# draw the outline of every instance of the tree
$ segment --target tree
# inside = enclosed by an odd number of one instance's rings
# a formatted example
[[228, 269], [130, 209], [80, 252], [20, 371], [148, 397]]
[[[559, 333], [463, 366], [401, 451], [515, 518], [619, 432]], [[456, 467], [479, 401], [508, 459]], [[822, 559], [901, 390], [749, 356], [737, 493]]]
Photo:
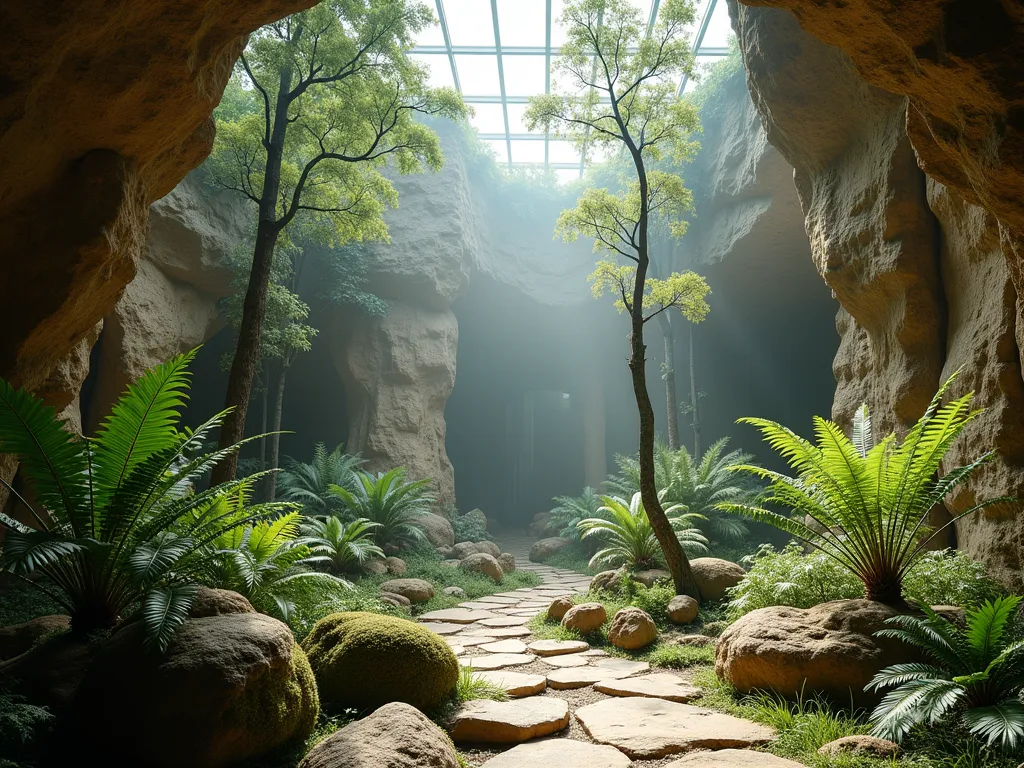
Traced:
[[[238, 344], [231, 366], [226, 401], [233, 409], [221, 432], [221, 446], [242, 437], [254, 377], [256, 372], [277, 243], [292, 221], [305, 219], [325, 242], [336, 245], [366, 239], [388, 239], [382, 216], [385, 206], [397, 204], [397, 192], [380, 170], [390, 160], [401, 174], [441, 166], [440, 142], [433, 131], [413, 118], [417, 113], [459, 118], [466, 110], [455, 90], [426, 88], [426, 70], [404, 55], [417, 32], [434, 20], [428, 7], [412, 0], [323, 0], [317, 6], [262, 28], [252, 36], [236, 68], [231, 95], [220, 118], [210, 169], [218, 183], [243, 195], [259, 207], [251, 272], [243, 303]], [[234, 476], [238, 459], [234, 457], [218, 466], [212, 478], [216, 483]], [[246, 91], [259, 108], [254, 112], [239, 107], [246, 100], [239, 91]]]
[[526, 120], [531, 129], [539, 125], [557, 136], [571, 140], [585, 155], [593, 145], [623, 150], [632, 165], [632, 177], [620, 192], [589, 187], [579, 199], [576, 208], [564, 211], [557, 226], [564, 239], [573, 240], [581, 234], [595, 238], [595, 250], [603, 250], [632, 263], [621, 266], [611, 259], [600, 262], [591, 278], [596, 295], [614, 289], [631, 322], [629, 364], [639, 415], [639, 456], [642, 500], [663, 551], [677, 591], [700, 599], [692, 571], [658, 499], [654, 478], [654, 414], [646, 382], [644, 324], [672, 306], [698, 321], [706, 310], [707, 284], [694, 273], [674, 274], [663, 280], [649, 281], [649, 233], [652, 217], [665, 221], [673, 237], [681, 236], [686, 226], [680, 217], [692, 207], [692, 197], [679, 176], [647, 168], [661, 159], [666, 149], [678, 162], [692, 156], [699, 145], [690, 137], [698, 128], [697, 112], [692, 105], [677, 98], [674, 85], [683, 72], [693, 72], [694, 56], [685, 36], [685, 28], [694, 21], [693, 5], [686, 0], [662, 1], [657, 22], [649, 31], [638, 10], [624, 0], [569, 0], [562, 17], [567, 37], [559, 63], [554, 67], [556, 92], [532, 98]]

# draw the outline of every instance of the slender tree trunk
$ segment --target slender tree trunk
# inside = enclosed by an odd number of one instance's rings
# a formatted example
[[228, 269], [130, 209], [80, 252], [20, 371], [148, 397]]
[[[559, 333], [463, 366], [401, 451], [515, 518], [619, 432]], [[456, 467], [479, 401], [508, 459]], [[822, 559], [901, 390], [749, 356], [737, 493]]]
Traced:
[[678, 450], [680, 446], [678, 419], [678, 403], [675, 371], [674, 340], [674, 328], [669, 311], [658, 315], [659, 324], [662, 331], [664, 343], [664, 361], [665, 371], [663, 376], [665, 387], [667, 417], [666, 428], [669, 448], [674, 451]]
[[655, 482], [654, 446], [655, 438], [655, 426], [654, 413], [646, 382], [646, 366], [643, 330], [644, 324], [643, 305], [644, 287], [649, 265], [648, 242], [648, 184], [642, 158], [634, 147], [630, 147], [638, 173], [641, 208], [639, 223], [638, 261], [631, 309], [631, 352], [629, 363], [634, 391], [639, 413], [639, 458], [641, 498], [649, 520], [661, 547], [677, 593], [689, 595], [700, 601], [700, 595], [690, 564], [660, 503]]
[[[261, 375], [262, 383], [262, 407], [261, 434], [267, 434], [268, 414], [268, 383], [264, 364]], [[267, 465], [266, 461], [267, 457], [266, 444], [268, 439], [264, 437], [260, 441], [260, 471], [266, 470]]]
[[[289, 360], [284, 360], [281, 364], [277, 380], [274, 398], [272, 432], [270, 446], [269, 469], [275, 469], [279, 468], [279, 458], [280, 432], [281, 428], [286, 377], [289, 366]], [[276, 494], [277, 472], [272, 472], [267, 478], [267, 502], [275, 502]]]
[[[260, 360], [260, 342], [265, 314], [275, 248], [280, 232], [277, 216], [277, 206], [284, 146], [288, 121], [289, 92], [293, 73], [287, 68], [282, 71], [276, 104], [273, 129], [266, 144], [267, 160], [259, 207], [259, 218], [255, 243], [252, 269], [244, 301], [238, 341], [230, 372], [225, 405], [234, 409], [227, 417], [221, 429], [219, 444], [221, 448], [229, 447], [244, 437], [246, 416], [253, 383]], [[214, 468], [210, 481], [214, 485], [232, 480], [236, 477], [238, 456], [237, 451]]]
[[690, 385], [691, 415], [694, 444], [694, 451], [693, 455], [695, 459], [700, 456], [700, 425], [698, 407], [698, 395], [696, 383], [693, 337], [693, 329], [694, 323], [689, 323], [689, 369]]

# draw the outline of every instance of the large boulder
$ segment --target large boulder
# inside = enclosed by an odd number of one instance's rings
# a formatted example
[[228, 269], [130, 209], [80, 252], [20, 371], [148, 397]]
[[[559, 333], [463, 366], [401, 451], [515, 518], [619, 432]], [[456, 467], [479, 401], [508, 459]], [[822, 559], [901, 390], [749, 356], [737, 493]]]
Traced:
[[460, 562], [459, 566], [462, 571], [481, 573], [492, 579], [495, 583], [499, 583], [503, 580], [504, 574], [503, 570], [496, 559], [492, 555], [483, 553], [477, 553], [468, 556]]
[[472, 542], [459, 542], [452, 547], [452, 557], [455, 559], [461, 560], [466, 558], [481, 551], [476, 543]]
[[601, 603], [591, 602], [574, 605], [562, 617], [561, 624], [564, 628], [574, 630], [584, 635], [600, 629], [607, 619], [607, 611]]
[[556, 537], [552, 537], [539, 540], [532, 545], [529, 555], [530, 562], [543, 563], [550, 559], [553, 555], [560, 551], [570, 544], [568, 540]]
[[745, 575], [744, 569], [736, 563], [716, 558], [706, 557], [690, 560], [691, 567], [703, 600], [718, 600], [724, 596], [726, 590], [739, 584]]
[[255, 613], [255, 610], [249, 601], [242, 595], [236, 592], [229, 590], [204, 587], [200, 587], [189, 613], [190, 618], [204, 618], [212, 616], [245, 613]]
[[897, 641], [875, 638], [874, 633], [885, 627], [885, 621], [899, 613], [894, 607], [862, 599], [829, 602], [807, 609], [772, 607], [755, 610], [742, 617], [722, 633], [716, 645], [715, 669], [718, 676], [742, 693], [765, 689], [787, 697], [822, 694], [840, 701], [866, 704], [876, 700], [864, 693], [864, 687], [879, 670], [891, 664], [909, 661], [914, 658], [913, 650]]
[[24, 653], [39, 641], [49, 636], [66, 632], [70, 627], [70, 617], [63, 615], [50, 615], [36, 618], [26, 622], [0, 628], [0, 661], [11, 659]]
[[646, 647], [656, 640], [658, 633], [651, 616], [641, 609], [636, 607], [625, 607], [615, 613], [608, 631], [608, 640], [614, 646], [628, 650], [635, 650]]
[[299, 768], [459, 768], [460, 764], [451, 741], [439, 727], [414, 707], [400, 702], [393, 702], [382, 706], [367, 717], [349, 724], [315, 746], [299, 764]]
[[433, 586], [426, 580], [414, 578], [391, 579], [382, 583], [379, 588], [381, 593], [391, 593], [403, 596], [412, 603], [424, 603], [434, 597], [435, 591]]
[[[172, 768], [219, 766], [255, 758], [310, 735], [320, 711], [317, 689], [308, 661], [285, 624], [258, 613], [234, 613], [187, 620], [175, 635], [165, 655], [147, 651], [143, 646], [144, 625], [138, 621], [113, 634], [93, 660], [77, 692], [69, 721], [74, 724], [76, 739], [105, 761]], [[168, 738], [168, 734], [183, 734], [183, 738]]]
[[501, 567], [504, 573], [510, 573], [516, 571], [516, 564], [514, 555], [510, 553], [506, 552], [499, 554], [497, 558], [498, 563]]
[[414, 520], [414, 524], [423, 530], [430, 544], [436, 548], [451, 548], [455, 543], [455, 537], [454, 530], [449, 520], [432, 512], [418, 517]]
[[459, 666], [455, 655], [441, 637], [416, 622], [394, 617], [367, 613], [337, 613], [325, 617], [318, 622], [302, 644], [307, 653], [324, 703], [341, 708], [369, 709], [391, 702], [404, 702], [424, 711], [435, 710], [452, 693], [458, 680]]

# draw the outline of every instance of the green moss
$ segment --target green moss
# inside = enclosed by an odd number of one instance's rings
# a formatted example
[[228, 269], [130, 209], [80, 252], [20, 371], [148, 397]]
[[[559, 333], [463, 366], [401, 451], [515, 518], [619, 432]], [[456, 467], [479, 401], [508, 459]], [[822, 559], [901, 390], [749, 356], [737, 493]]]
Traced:
[[295, 644], [287, 670], [271, 669], [245, 686], [245, 695], [234, 701], [224, 716], [226, 723], [246, 734], [246, 746], [251, 754], [260, 754], [308, 738], [316, 725], [320, 710], [319, 697], [315, 678], [305, 652]]
[[459, 678], [459, 665], [453, 652], [442, 638], [414, 622], [395, 617], [368, 613], [340, 613], [321, 618], [303, 642], [325, 704], [339, 708], [372, 709], [393, 701], [402, 701], [425, 711], [437, 710], [454, 690]]

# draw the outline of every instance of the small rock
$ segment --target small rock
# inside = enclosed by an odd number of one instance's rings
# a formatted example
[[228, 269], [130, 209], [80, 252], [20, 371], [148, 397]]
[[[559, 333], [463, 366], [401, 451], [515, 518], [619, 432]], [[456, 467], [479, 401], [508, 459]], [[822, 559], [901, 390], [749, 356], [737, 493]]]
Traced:
[[532, 643], [528, 646], [529, 650], [538, 655], [544, 657], [578, 653], [589, 649], [589, 644], [583, 641], [567, 640], [540, 640]]
[[458, 598], [463, 598], [467, 597], [467, 594], [461, 587], [455, 586], [444, 587], [443, 593], [448, 596]]
[[500, 583], [503, 579], [504, 573], [497, 561], [492, 555], [484, 553], [477, 553], [468, 556], [460, 562], [460, 569], [467, 572], [475, 572], [485, 574], [496, 583]]
[[659, 582], [667, 581], [671, 581], [672, 577], [669, 571], [662, 569], [651, 569], [647, 570], [635, 572], [630, 576], [633, 580], [646, 586], [650, 587]]
[[384, 560], [388, 573], [400, 577], [405, 575], [407, 568], [405, 561], [398, 557], [391, 556], [393, 557], [388, 557]]
[[546, 678], [542, 675], [528, 674], [506, 670], [499, 670], [495, 671], [484, 671], [476, 672], [475, 676], [490, 682], [495, 685], [504, 688], [509, 697], [518, 698], [534, 695], [543, 692], [547, 686]]
[[614, 646], [628, 650], [634, 650], [646, 647], [655, 641], [658, 635], [656, 627], [651, 616], [641, 609], [636, 607], [628, 607], [618, 610], [612, 620], [608, 633], [608, 640]]
[[471, 542], [458, 542], [452, 549], [453, 557], [462, 560], [480, 551], [475, 543]]
[[723, 750], [696, 752], [688, 755], [663, 767], [665, 768], [803, 768], [802, 764], [764, 752], [736, 749], [721, 749]]
[[613, 679], [598, 681], [594, 686], [595, 690], [613, 696], [658, 698], [681, 703], [686, 703], [702, 694], [701, 688], [691, 685], [678, 676], [668, 673], [658, 673], [646, 676], [621, 679]]
[[567, 727], [569, 723], [569, 711], [567, 701], [554, 697], [535, 697], [503, 702], [477, 700], [468, 702], [451, 718], [450, 735], [455, 742], [460, 744], [471, 743], [515, 744], [555, 733]]
[[541, 563], [545, 562], [555, 554], [563, 549], [571, 543], [568, 540], [556, 537], [552, 537], [539, 540], [532, 546], [529, 555], [529, 560], [532, 562]]
[[380, 601], [386, 604], [399, 608], [407, 608], [411, 605], [411, 601], [402, 595], [388, 592], [381, 592], [379, 596]]
[[459, 768], [459, 762], [452, 744], [445, 733], [417, 709], [405, 703], [396, 702], [383, 705], [367, 717], [349, 724], [314, 746], [301, 762], [298, 768]]
[[678, 624], [687, 624], [691, 623], [696, 619], [699, 609], [699, 603], [693, 598], [686, 595], [677, 595], [671, 599], [667, 607], [667, 615], [671, 622]]
[[627, 757], [613, 747], [568, 739], [550, 739], [544, 741], [519, 745], [490, 759], [484, 764], [484, 768], [550, 768], [554, 766], [598, 768], [628, 768], [632, 763]]
[[688, 634], [675, 637], [671, 640], [671, 644], [683, 646], [702, 647], [712, 644], [714, 639], [705, 635], [693, 634]]
[[572, 629], [584, 634], [596, 631], [606, 622], [607, 616], [604, 606], [600, 603], [593, 602], [575, 605], [564, 615], [560, 624], [567, 629]]
[[774, 737], [774, 730], [759, 724], [710, 710], [659, 699], [634, 697], [623, 699], [608, 699], [579, 708], [575, 714], [584, 731], [596, 742], [616, 747], [634, 760], [653, 760], [681, 752], [702, 749], [747, 748], [766, 743]]
[[387, 574], [387, 567], [382, 559], [376, 559], [365, 562], [362, 566], [363, 571], [368, 574], [379, 576]]
[[510, 573], [516, 571], [516, 564], [514, 555], [507, 553], [500, 553], [497, 560], [504, 573]]
[[379, 588], [381, 593], [391, 593], [403, 596], [413, 603], [423, 603], [429, 601], [435, 594], [433, 586], [425, 580], [412, 578], [387, 580], [381, 584]]
[[559, 597], [552, 601], [548, 608], [547, 615], [549, 619], [554, 620], [561, 621], [564, 616], [573, 606], [573, 603], [570, 597]]
[[626, 568], [618, 568], [620, 569], [604, 571], [597, 574], [591, 581], [590, 587], [591, 591], [617, 591], [623, 577], [626, 573]]
[[745, 575], [744, 569], [736, 563], [716, 558], [704, 557], [689, 561], [701, 595], [704, 600], [717, 600], [723, 597], [727, 589], [738, 585]]
[[454, 530], [449, 520], [439, 515], [433, 513], [429, 513], [415, 517], [413, 524], [422, 529], [433, 546], [439, 548], [452, 547], [455, 542]]
[[847, 753], [884, 759], [897, 758], [902, 750], [899, 745], [891, 741], [874, 737], [869, 735], [852, 735], [837, 739], [824, 745], [817, 750], [820, 755], [836, 755], [842, 753]]

